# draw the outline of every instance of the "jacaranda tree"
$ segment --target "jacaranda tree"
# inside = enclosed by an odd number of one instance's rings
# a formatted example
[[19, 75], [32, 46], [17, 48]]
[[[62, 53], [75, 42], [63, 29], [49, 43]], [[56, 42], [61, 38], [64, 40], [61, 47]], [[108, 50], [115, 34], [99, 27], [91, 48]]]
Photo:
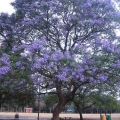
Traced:
[[[15, 15], [15, 14], [10, 15], [6, 13], [1, 13], [0, 16], [0, 105], [6, 101], [7, 100], [11, 101], [10, 100], [11, 98], [15, 98], [15, 94], [17, 93], [28, 96], [27, 95], [31, 94], [32, 97], [34, 92], [33, 84], [31, 87], [31, 83], [30, 83], [28, 78], [29, 70], [24, 71], [23, 72], [21, 67], [20, 70], [17, 66], [17, 65], [19, 62], [18, 61], [20, 54], [16, 54], [12, 52], [13, 45], [14, 46], [20, 44], [21, 42], [15, 39], [17, 35], [16, 34], [16, 30], [15, 32], [16, 25], [18, 21], [16, 16]], [[27, 79], [27, 81], [26, 81], [23, 79]], [[20, 95], [19, 98], [20, 100]], [[21, 81], [22, 78], [22, 82]], [[14, 93], [14, 97], [13, 95]], [[23, 81], [24, 80], [24, 83]]]
[[[22, 71], [30, 70], [30, 74], [28, 74], [29, 79], [36, 85], [40, 85], [42, 89], [42, 87], [52, 88], [56, 88], [56, 94], [58, 95], [59, 101], [53, 112], [53, 120], [59, 120], [59, 114], [64, 106], [70, 101], [72, 101], [78, 88], [82, 87], [83, 85], [87, 87], [92, 84], [103, 83], [111, 83], [119, 82], [119, 70], [120, 66], [119, 53], [120, 53], [119, 46], [119, 37], [116, 36], [115, 30], [119, 29], [120, 25], [119, 22], [120, 14], [115, 7], [114, 3], [110, 0], [16, 0], [12, 4], [16, 11], [14, 14], [15, 20], [14, 29], [12, 34], [14, 35], [13, 39], [20, 44], [13, 44], [12, 48], [12, 54], [19, 54], [19, 58], [16, 64], [17, 68]], [[21, 83], [24, 83], [26, 79], [21, 79]]]
[[[9, 72], [10, 68], [10, 63], [8, 55], [4, 53], [0, 53], [0, 106], [5, 100], [6, 96], [5, 95], [5, 91], [3, 91], [4, 84], [5, 86], [7, 82], [8, 84], [8, 80], [5, 81], [3, 78], [3, 76], [4, 76]], [[8, 95], [8, 94], [7, 93], [7, 95]]]

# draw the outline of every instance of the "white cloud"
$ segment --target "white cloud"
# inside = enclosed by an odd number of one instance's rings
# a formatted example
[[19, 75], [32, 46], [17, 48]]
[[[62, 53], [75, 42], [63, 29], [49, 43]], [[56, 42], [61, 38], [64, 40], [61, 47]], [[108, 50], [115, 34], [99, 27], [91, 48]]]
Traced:
[[10, 14], [14, 12], [14, 8], [10, 5], [10, 3], [16, 1], [14, 0], [0, 0], [0, 14], [2, 12], [6, 12]]

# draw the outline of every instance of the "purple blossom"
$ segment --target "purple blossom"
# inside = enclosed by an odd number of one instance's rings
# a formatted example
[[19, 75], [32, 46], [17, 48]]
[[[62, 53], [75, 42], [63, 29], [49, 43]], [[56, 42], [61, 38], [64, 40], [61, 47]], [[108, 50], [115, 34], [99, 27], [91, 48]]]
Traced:
[[43, 77], [39, 77], [38, 80], [39, 83], [43, 82]]
[[90, 77], [90, 83], [93, 83], [95, 80], [93, 77]]
[[21, 62], [19, 60], [17, 63], [16, 61], [16, 66], [20, 67], [21, 66], [22, 66]]
[[10, 65], [9, 56], [7, 54], [3, 53], [0, 58], [0, 75], [4, 75], [8, 73], [10, 70]]
[[43, 47], [40, 42], [36, 41], [34, 42], [33, 42], [32, 46], [29, 47], [32, 47], [34, 49], [42, 49]]
[[[1, 14], [0, 25], [1, 29], [4, 29], [2, 34], [6, 37], [0, 37], [4, 39], [12, 34], [13, 43], [11, 42], [13, 47], [12, 54], [20, 54], [16, 57], [20, 60], [15, 63], [18, 68], [23, 71], [26, 70], [30, 70], [31, 74], [30, 77], [35, 84], [45, 83], [47, 78], [50, 84], [56, 86], [57, 80], [63, 82], [70, 83], [74, 82], [80, 84], [84, 82], [92, 84], [93, 83], [97, 83], [108, 80], [108, 74], [102, 72], [108, 69], [107, 73], [111, 73], [110, 67], [112, 67], [114, 71], [116, 66], [118, 69], [120, 66], [119, 56], [120, 50], [118, 42], [119, 38], [116, 38], [114, 31], [117, 27], [119, 28], [120, 26], [118, 22], [120, 15], [113, 7], [110, 0], [86, 0], [86, 2], [79, 0], [70, 0], [67, 2], [64, 0], [16, 0], [13, 5], [17, 9], [14, 18], [14, 24], [12, 24], [11, 17], [6, 14]], [[2, 54], [0, 57], [0, 76], [6, 75], [12, 68], [9, 58], [8, 54]], [[19, 18], [18, 12], [21, 11], [20, 16], [20, 20], [15, 20]], [[104, 56], [109, 58], [111, 58], [105, 61]], [[12, 28], [12, 31], [8, 30], [8, 28]], [[18, 47], [18, 43], [23, 44]], [[25, 83], [22, 80], [20, 83], [21, 84]], [[3, 43], [7, 40], [3, 40], [2, 39]], [[6, 47], [2, 44], [4, 49]]]
[[114, 65], [115, 67], [120, 68], [120, 60], [117, 60], [115, 65], [114, 63]]
[[64, 57], [62, 52], [58, 50], [59, 51], [56, 51], [52, 54], [50, 58], [52, 59], [50, 60], [58, 61], [64, 58]]
[[21, 70], [25, 70], [25, 67], [23, 66], [19, 69]]
[[106, 81], [108, 77], [109, 76], [101, 75], [103, 74], [99, 75], [98, 79], [102, 81]]
[[31, 80], [32, 79], [34, 80], [38, 78], [38, 74], [32, 74], [31, 76]]
[[64, 57], [70, 58], [70, 54], [69, 51], [65, 51], [64, 55], [66, 56]]
[[1, 67], [0, 70], [0, 75], [5, 75], [7, 73], [9, 73], [7, 72], [11, 69], [9, 67], [5, 66], [3, 67]]
[[56, 79], [57, 78], [61, 81], [66, 81], [66, 76], [65, 78], [66, 74], [59, 74], [61, 75], [56, 75]]

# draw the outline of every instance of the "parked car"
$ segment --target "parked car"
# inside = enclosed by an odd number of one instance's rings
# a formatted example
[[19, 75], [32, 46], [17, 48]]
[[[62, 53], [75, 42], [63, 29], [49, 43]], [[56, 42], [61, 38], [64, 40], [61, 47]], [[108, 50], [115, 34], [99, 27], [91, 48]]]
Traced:
[[67, 108], [66, 113], [75, 113], [75, 109], [73, 108]]

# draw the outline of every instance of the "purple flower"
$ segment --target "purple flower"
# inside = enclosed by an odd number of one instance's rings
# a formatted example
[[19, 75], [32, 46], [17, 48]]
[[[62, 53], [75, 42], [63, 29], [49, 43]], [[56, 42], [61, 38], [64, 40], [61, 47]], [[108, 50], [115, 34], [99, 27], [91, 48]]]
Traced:
[[22, 66], [21, 62], [19, 60], [17, 63], [16, 61], [16, 66], [20, 67], [21, 66]]

